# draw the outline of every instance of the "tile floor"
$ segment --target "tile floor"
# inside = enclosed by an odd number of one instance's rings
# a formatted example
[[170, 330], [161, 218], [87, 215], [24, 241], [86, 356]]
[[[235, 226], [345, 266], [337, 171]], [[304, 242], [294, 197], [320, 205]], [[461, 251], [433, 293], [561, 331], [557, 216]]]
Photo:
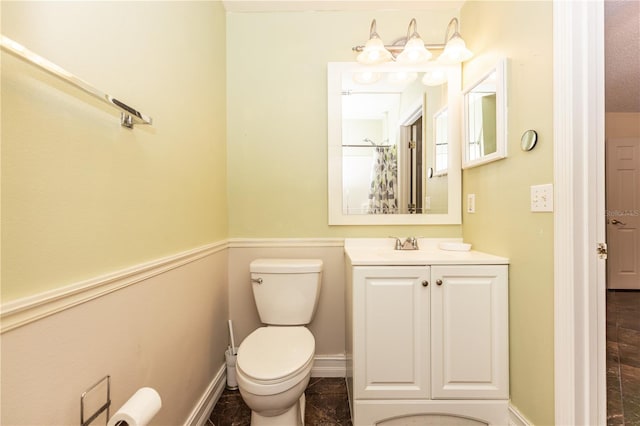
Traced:
[[607, 407], [608, 425], [640, 426], [640, 291], [609, 290], [607, 294]]
[[[305, 424], [311, 426], [352, 426], [348, 404], [345, 378], [312, 378], [305, 392], [306, 398]], [[209, 426], [250, 426], [250, 410], [245, 404], [237, 390], [233, 391], [225, 389], [209, 418]]]

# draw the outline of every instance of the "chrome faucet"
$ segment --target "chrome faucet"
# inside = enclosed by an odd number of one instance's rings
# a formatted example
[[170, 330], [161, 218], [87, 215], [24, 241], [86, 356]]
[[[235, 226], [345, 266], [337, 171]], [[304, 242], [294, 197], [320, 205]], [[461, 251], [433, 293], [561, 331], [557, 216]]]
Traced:
[[400, 239], [400, 238], [395, 237], [391, 237], [391, 238], [395, 238], [395, 250], [417, 250], [419, 249], [418, 245], [418, 241], [416, 237], [407, 237], [403, 243]]

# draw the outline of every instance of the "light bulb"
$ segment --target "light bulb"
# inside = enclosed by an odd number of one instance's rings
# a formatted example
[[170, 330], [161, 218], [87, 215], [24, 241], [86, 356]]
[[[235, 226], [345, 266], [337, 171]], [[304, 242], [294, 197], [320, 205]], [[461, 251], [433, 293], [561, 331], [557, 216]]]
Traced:
[[424, 43], [420, 37], [413, 37], [408, 40], [402, 52], [398, 55], [397, 60], [399, 63], [412, 64], [417, 64], [427, 62], [431, 58], [432, 54], [425, 47]]
[[465, 61], [469, 59], [473, 56], [472, 52], [466, 48], [466, 45], [464, 41], [457, 32], [452, 37], [447, 43], [443, 52], [438, 59], [438, 62], [445, 64], [458, 64]]
[[361, 63], [371, 65], [390, 61], [392, 57], [391, 53], [384, 47], [384, 44], [381, 39], [373, 35], [367, 42], [363, 50], [357, 57], [357, 61]]

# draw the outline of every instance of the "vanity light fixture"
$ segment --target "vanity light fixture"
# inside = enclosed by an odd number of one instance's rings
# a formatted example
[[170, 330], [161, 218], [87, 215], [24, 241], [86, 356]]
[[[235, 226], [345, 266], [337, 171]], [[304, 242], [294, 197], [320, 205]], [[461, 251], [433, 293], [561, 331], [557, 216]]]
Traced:
[[[472, 57], [472, 52], [467, 49], [464, 41], [460, 35], [458, 29], [459, 23], [457, 18], [452, 18], [447, 27], [443, 44], [425, 44], [417, 32], [417, 24], [414, 17], [409, 24], [406, 37], [398, 39], [391, 45], [384, 45], [377, 31], [376, 20], [373, 19], [370, 28], [369, 39], [364, 46], [356, 46], [351, 49], [358, 53], [357, 61], [363, 64], [371, 65], [394, 61], [407, 65], [421, 64], [430, 60], [433, 54], [427, 49], [444, 50], [437, 61], [443, 64], [455, 64], [463, 62]], [[453, 24], [455, 32], [449, 38], [449, 32]]]
[[406, 43], [400, 54], [396, 58], [397, 62], [404, 64], [420, 64], [428, 61], [432, 57], [432, 53], [427, 50], [423, 41], [419, 34], [417, 32], [417, 26], [416, 19], [412, 18], [408, 27], [406, 39]]
[[392, 60], [392, 55], [382, 41], [376, 30], [376, 21], [374, 18], [371, 23], [369, 39], [364, 46], [359, 46], [357, 61], [364, 64], [370, 65], [382, 63]]
[[[466, 44], [459, 33], [459, 23], [457, 18], [453, 18], [448, 25], [445, 36], [445, 41], [446, 45], [444, 50], [438, 59], [438, 62], [445, 64], [457, 64], [465, 61], [471, 58], [473, 54], [470, 50], [466, 48]], [[453, 35], [449, 38], [449, 31], [454, 23], [455, 27]]]

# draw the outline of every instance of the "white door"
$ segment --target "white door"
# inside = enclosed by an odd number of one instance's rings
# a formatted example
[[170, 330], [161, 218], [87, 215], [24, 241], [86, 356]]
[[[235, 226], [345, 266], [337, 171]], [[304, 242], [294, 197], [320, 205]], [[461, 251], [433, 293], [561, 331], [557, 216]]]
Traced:
[[640, 289], [640, 138], [620, 138], [606, 140], [606, 187], [608, 256], [607, 263], [607, 286], [611, 289]]
[[354, 399], [390, 399], [397, 398], [406, 399], [429, 398], [429, 369], [430, 365], [428, 348], [429, 340], [429, 268], [425, 266], [389, 267], [355, 267], [353, 272], [354, 302], [354, 347], [353, 351], [354, 369]]
[[432, 334], [431, 344], [432, 352], [432, 398], [437, 399], [463, 398], [468, 399], [507, 399], [509, 395], [508, 386], [508, 276], [507, 265], [468, 265], [464, 266], [432, 266], [431, 310]]

